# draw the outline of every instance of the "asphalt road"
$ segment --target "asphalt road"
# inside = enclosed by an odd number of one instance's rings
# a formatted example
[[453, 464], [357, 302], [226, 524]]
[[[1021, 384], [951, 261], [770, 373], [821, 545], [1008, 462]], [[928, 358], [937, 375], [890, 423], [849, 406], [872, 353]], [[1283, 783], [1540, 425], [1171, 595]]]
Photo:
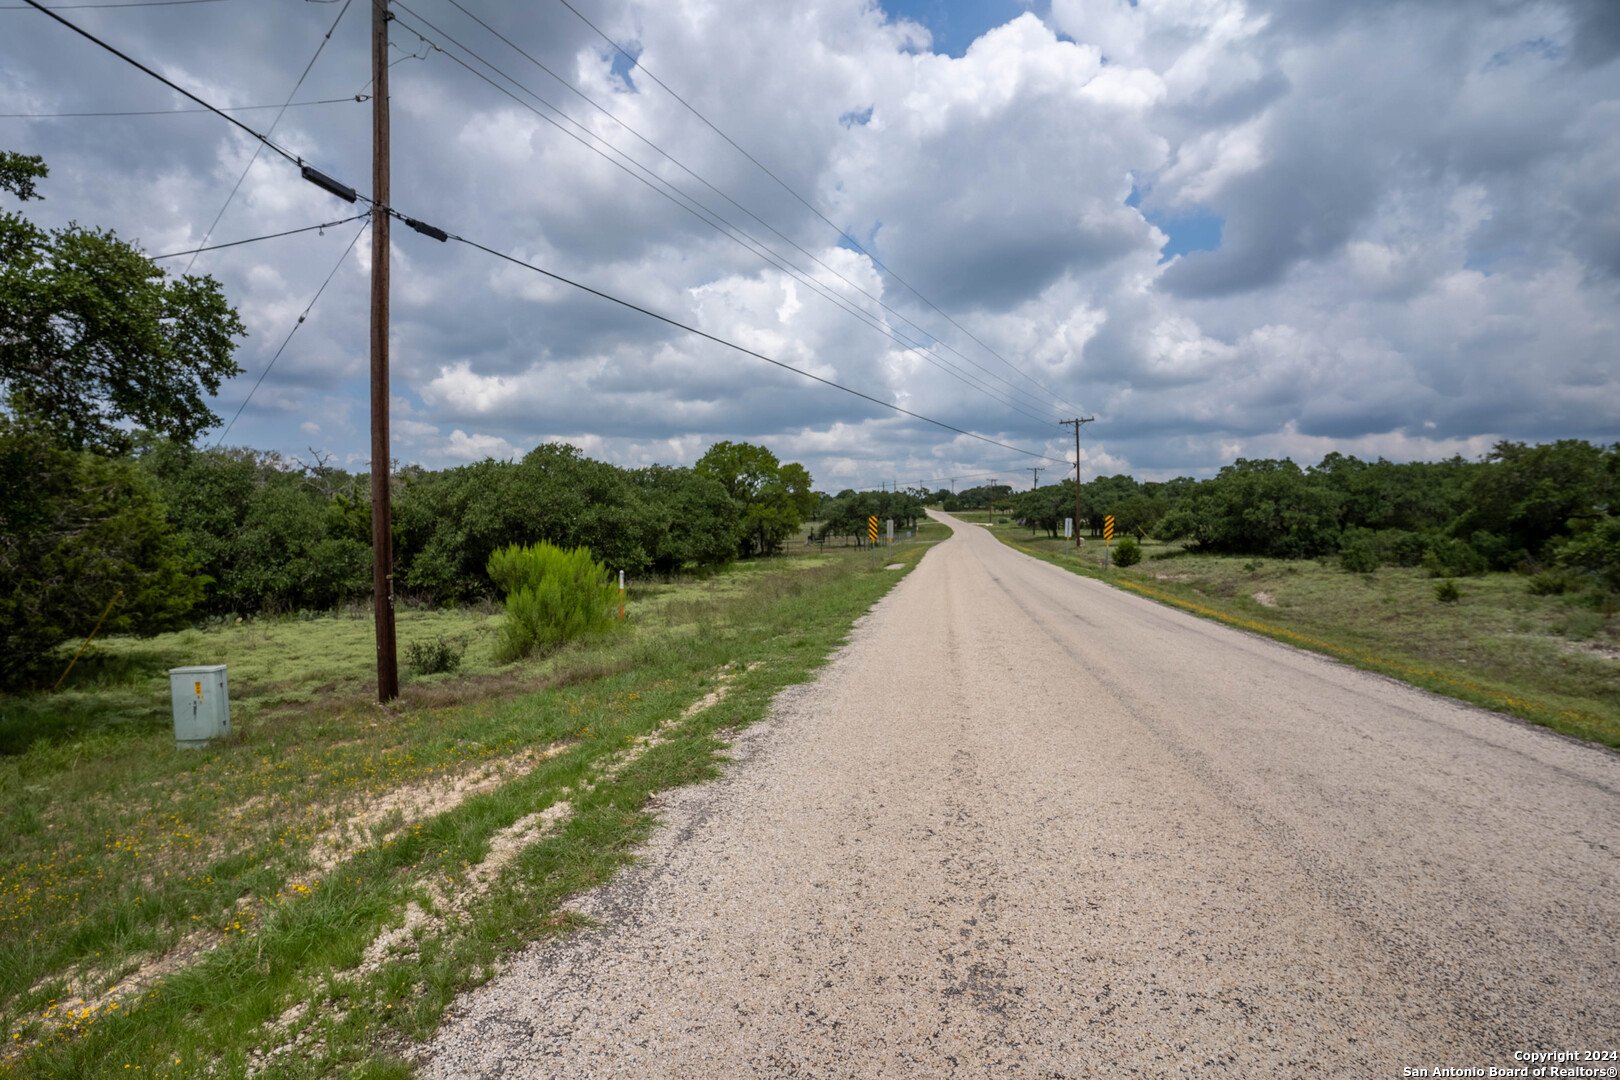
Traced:
[[742, 735], [727, 780], [669, 795], [663, 829], [641, 866], [578, 904], [603, 924], [560, 945], [532, 948], [452, 1011], [422, 1071], [429, 1077], [742, 1077], [1403, 1076], [1403, 1069], [1515, 1067], [1515, 1052], [1620, 1051], [1620, 756], [1153, 604], [1028, 558], [961, 524], [868, 617], [819, 680], [783, 695], [772, 718]]

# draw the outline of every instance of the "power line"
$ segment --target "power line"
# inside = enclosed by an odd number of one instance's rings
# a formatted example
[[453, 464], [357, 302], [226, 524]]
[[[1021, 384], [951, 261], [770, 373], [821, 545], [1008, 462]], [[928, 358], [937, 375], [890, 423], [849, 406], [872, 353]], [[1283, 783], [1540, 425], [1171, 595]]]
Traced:
[[221, 2], [224, 0], [131, 0], [131, 2], [115, 3], [91, 3], [56, 5], [46, 8], [36, 4], [8, 5], [0, 5], [0, 10], [26, 10], [31, 7], [47, 10], [98, 9], [173, 6], [204, 3]]
[[362, 102], [369, 99], [367, 95], [359, 94], [349, 97], [285, 103], [281, 105], [261, 105], [212, 108], [188, 108], [157, 110], [74, 112], [52, 113], [0, 113], [0, 118], [52, 119], [57, 118], [151, 116], [216, 112], [228, 113], [288, 108], [351, 102]]
[[910, 341], [882, 322], [881, 318], [859, 308], [829, 290], [757, 238], [654, 172], [576, 121], [528, 87], [402, 3], [395, 5], [553, 112], [646, 174], [646, 178], [545, 114], [435, 42], [402, 18], [397, 20], [401, 26], [443, 53], [446, 57], [622, 171], [744, 248], [906, 349], [917, 353], [927, 362], [1005, 406], [1040, 423], [1056, 423], [1056, 415], [1037, 416], [919, 345]]
[[368, 216], [367, 214], [360, 214], [338, 220], [230, 242], [211, 246], [160, 255], [148, 256], [151, 260], [158, 260], [237, 246], [302, 233], [319, 229], [321, 230], [339, 225]]
[[963, 326], [897, 274], [755, 157], [742, 147], [648, 69], [566, 0], [557, 0], [588, 26], [702, 122], [856, 249], [867, 256], [873, 263], [957, 329], [1017, 374], [1045, 392], [1060, 404], [1073, 405], [1020, 369]]
[[[345, 0], [332, 25], [321, 40], [311, 58], [267, 130], [267, 135], [275, 129], [332, 35], [350, 5], [351, 0]], [[205, 246], [257, 160], [266, 142], [257, 147], [203, 237], [201, 244]], [[194, 253], [186, 268], [188, 275], [197, 258]]]
[[[938, 344], [989, 377], [1006, 385], [1009, 392], [1023, 395], [1035, 408], [1048, 409], [1045, 401], [1037, 399], [1026, 391], [984, 367], [943, 339], [931, 334], [909, 317], [847, 277], [742, 204], [635, 129], [611, 111], [479, 17], [457, 0], [447, 0], [450, 4], [469, 18], [593, 108], [707, 188], [739, 210], [853, 290], [865, 296], [891, 315], [905, 323], [917, 332], [933, 339]], [[566, 117], [560, 109], [547, 103], [547, 107]], [[471, 53], [470, 49], [451, 38], [457, 46]], [[477, 58], [495, 70], [500, 71], [482, 57]], [[502, 76], [522, 87], [502, 71]], [[543, 101], [525, 86], [525, 91]], [[1055, 421], [1057, 414], [1053, 413], [1050, 420]], [[410, 12], [414, 17], [422, 18], [414, 12]], [[401, 2], [400, 7], [410, 10]], [[601, 140], [593, 131], [592, 136]]]
[[39, 11], [147, 74], [211, 112], [215, 113], [248, 134], [261, 144], [295, 164], [303, 164], [297, 156], [272, 142], [267, 136], [256, 131], [219, 108], [191, 93], [157, 72], [93, 34], [62, 17], [35, 0], [24, 0], [29, 7]]
[[[113, 46], [80, 27], [55, 14], [35, 0], [26, 0], [30, 7], [42, 11], [58, 22], [203, 107], [207, 111], [218, 115], [291, 163], [300, 167], [304, 178], [352, 203], [358, 199], [376, 205], [369, 196], [342, 186], [307, 165], [301, 157], [274, 143], [270, 138], [231, 116], [224, 110], [190, 92]], [[346, 9], [350, 0], [344, 0]]]
[[[898, 413], [969, 438], [1041, 460], [1060, 461], [1042, 454], [1009, 444], [926, 416], [785, 363], [748, 348], [563, 276], [458, 235], [448, 234], [432, 226], [408, 217], [384, 205], [373, 203], [376, 207], [400, 219], [417, 231], [439, 239], [454, 239], [461, 243], [585, 292], [670, 325], [693, 335], [737, 351]], [[34, 0], [28, 0], [29, 4], [127, 62], [219, 115], [295, 164], [303, 165], [302, 160], [272, 143], [267, 136], [259, 133], [202, 99], [178, 86], [143, 64], [84, 30], [52, 13]], [[215, 444], [216, 448], [234, 424], [284, 350], [359, 238], [372, 223], [369, 219], [356, 234], [293, 327]], [[331, 190], [339, 186], [335, 181], [322, 177], [328, 183], [319, 185]], [[352, 197], [361, 197], [346, 188]], [[310, 170], [305, 166], [306, 179]]]
[[229, 422], [216, 440], [213, 448], [218, 448], [259, 388], [298, 329], [303, 323], [331, 280], [370, 224], [368, 219], [357, 232], [295, 323]]
[[970, 438], [1042, 460], [1061, 461], [1042, 454], [1019, 447], [928, 417], [785, 363], [748, 348], [563, 276], [458, 235], [449, 233], [449, 238], [562, 283], [695, 335], [899, 413]]

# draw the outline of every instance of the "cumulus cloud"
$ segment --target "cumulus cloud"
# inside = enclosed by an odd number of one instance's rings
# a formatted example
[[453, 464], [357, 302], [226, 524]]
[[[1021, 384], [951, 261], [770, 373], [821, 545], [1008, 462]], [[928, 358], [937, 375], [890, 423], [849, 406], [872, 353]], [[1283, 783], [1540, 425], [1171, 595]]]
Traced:
[[[409, 214], [882, 400], [1062, 460], [1074, 452], [1056, 418], [1091, 413], [1081, 465], [1090, 472], [1206, 473], [1236, 454], [1478, 454], [1497, 438], [1620, 437], [1615, 355], [1620, 341], [1620, 22], [1604, 0], [1477, 6], [1317, 0], [1065, 0], [963, 33], [970, 6], [950, 7], [952, 54], [933, 49], [930, 28], [862, 0], [676, 5], [607, 0], [592, 17], [715, 126], [708, 125], [559, 6], [467, 6], [596, 103], [587, 102], [447, 4], [420, 0], [395, 22], [393, 203]], [[1022, 470], [1018, 454], [904, 418], [456, 243], [444, 245], [394, 229], [393, 424], [398, 456], [438, 465], [519, 455], [540, 441], [563, 439], [625, 464], [690, 462], [715, 438], [763, 440], [829, 488]], [[251, 141], [206, 113], [167, 117], [0, 120], [0, 145], [45, 155], [53, 168], [36, 219], [106, 224], [157, 252], [196, 246], [254, 151]], [[73, 17], [200, 92], [236, 106], [281, 102], [336, 14], [326, 5], [201, 5], [194, 9], [82, 10]], [[231, 436], [286, 451], [317, 438], [351, 464], [366, 460], [369, 236], [344, 261]], [[3, 12], [0, 112], [48, 112], [175, 107], [181, 99], [32, 13]], [[252, 330], [218, 411], [233, 413], [360, 226], [206, 253], [195, 269], [219, 276]], [[287, 110], [276, 138], [364, 191], [370, 178], [365, 19], [349, 13], [298, 95], [342, 102]], [[354, 212], [263, 154], [220, 221], [215, 241], [294, 228]], [[1178, 239], [1196, 221], [1219, 243]], [[236, 114], [265, 126], [274, 110]], [[448, 58], [482, 70], [504, 94]]]

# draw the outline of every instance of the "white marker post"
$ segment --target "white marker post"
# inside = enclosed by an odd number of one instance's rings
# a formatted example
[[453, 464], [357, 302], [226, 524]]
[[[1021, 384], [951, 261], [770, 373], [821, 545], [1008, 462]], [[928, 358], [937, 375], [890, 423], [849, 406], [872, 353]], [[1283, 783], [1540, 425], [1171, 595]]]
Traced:
[[888, 545], [892, 547], [894, 540], [894, 523], [893, 519], [886, 519], [887, 539]]
[[1064, 528], [1065, 548], [1065, 555], [1067, 556], [1069, 552], [1069, 542], [1073, 536], [1074, 518], [1065, 518]]
[[619, 572], [620, 612], [619, 613], [621, 621], [625, 618], [625, 585], [624, 572], [621, 568]]

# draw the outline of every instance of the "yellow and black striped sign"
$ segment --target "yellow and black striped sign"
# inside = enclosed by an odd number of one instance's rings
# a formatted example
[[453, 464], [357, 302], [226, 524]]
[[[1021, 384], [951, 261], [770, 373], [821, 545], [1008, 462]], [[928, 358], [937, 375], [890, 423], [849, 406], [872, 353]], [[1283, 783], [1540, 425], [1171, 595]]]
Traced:
[[874, 516], [870, 516], [868, 520], [870, 541], [874, 544], [878, 541], [879, 533], [879, 526], [878, 519]]
[[1114, 534], [1114, 528], [1115, 520], [1112, 515], [1106, 515], [1104, 521], [1104, 527], [1103, 534], [1106, 541], [1111, 541]]

